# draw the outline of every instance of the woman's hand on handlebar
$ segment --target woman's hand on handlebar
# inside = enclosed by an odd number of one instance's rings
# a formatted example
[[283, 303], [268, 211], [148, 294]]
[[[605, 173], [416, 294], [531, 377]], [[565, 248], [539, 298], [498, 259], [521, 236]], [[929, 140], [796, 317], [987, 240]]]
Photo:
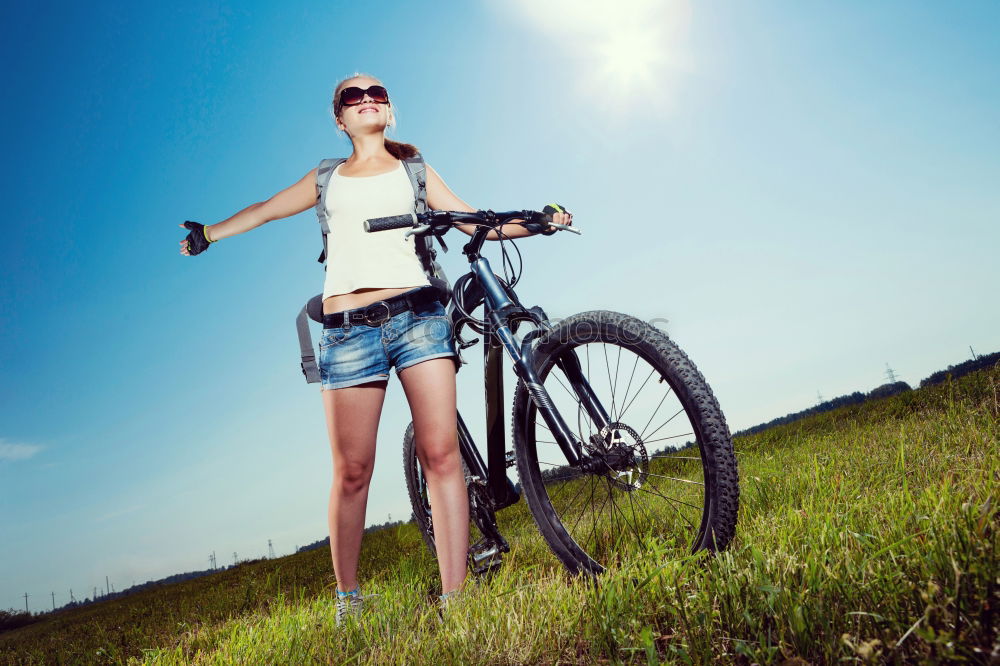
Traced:
[[[548, 204], [543, 208], [542, 212], [551, 215], [551, 224], [559, 224], [569, 226], [572, 224], [572, 213], [559, 204]], [[546, 235], [550, 235], [559, 230], [556, 228], [550, 228], [549, 230], [541, 232]]]

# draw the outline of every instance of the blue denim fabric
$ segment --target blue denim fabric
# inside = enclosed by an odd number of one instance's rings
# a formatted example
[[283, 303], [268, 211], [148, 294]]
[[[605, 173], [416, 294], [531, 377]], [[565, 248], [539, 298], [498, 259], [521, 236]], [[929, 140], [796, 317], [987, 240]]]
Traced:
[[319, 343], [319, 364], [321, 390], [343, 388], [389, 377], [390, 367], [395, 367], [397, 376], [402, 369], [429, 359], [452, 356], [457, 373], [460, 366], [450, 320], [442, 303], [435, 302], [402, 312], [376, 326], [354, 324], [344, 327], [324, 328]]

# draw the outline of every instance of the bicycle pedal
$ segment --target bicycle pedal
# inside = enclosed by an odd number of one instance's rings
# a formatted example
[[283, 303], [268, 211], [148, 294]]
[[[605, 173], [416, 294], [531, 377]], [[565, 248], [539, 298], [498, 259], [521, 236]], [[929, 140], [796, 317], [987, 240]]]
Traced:
[[484, 537], [473, 543], [469, 548], [469, 553], [470, 557], [474, 554], [487, 550], [494, 544], [488, 537]]
[[492, 560], [488, 563], [482, 566], [473, 569], [473, 574], [480, 577], [484, 577], [497, 572], [502, 564], [500, 558], [495, 560]]
[[492, 571], [499, 567], [502, 563], [502, 552], [499, 546], [489, 541], [483, 540], [473, 546], [469, 552], [470, 567], [475, 575], [482, 575]]

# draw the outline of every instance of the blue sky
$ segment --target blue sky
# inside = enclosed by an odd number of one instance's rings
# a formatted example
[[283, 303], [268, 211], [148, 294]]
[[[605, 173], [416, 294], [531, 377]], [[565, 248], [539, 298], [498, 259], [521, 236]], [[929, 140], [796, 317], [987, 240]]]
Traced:
[[[205, 568], [214, 549], [221, 564], [265, 554], [269, 538], [280, 555], [324, 536], [331, 464], [318, 385], [306, 384], [299, 370], [293, 319], [302, 303], [322, 289], [319, 228], [311, 210], [221, 242], [199, 258], [178, 255], [179, 221], [213, 223], [296, 182], [322, 158], [350, 153], [327, 113], [332, 87], [355, 70], [378, 75], [393, 96], [399, 127], [389, 136], [415, 144], [460, 198], [482, 209], [540, 208], [553, 199], [569, 207], [582, 234], [532, 238], [520, 243], [526, 265], [519, 293], [559, 318], [585, 309], [611, 309], [670, 322], [665, 327], [710, 380], [734, 431], [854, 390], [869, 390], [883, 382], [887, 363], [911, 385], [940, 367], [1000, 348], [1000, 313], [991, 303], [998, 284], [1000, 235], [1000, 52], [995, 37], [1000, 11], [995, 3], [803, 3], [565, 2], [550, 2], [77, 4], [48, 3], [4, 9], [4, 41], [3, 194], [7, 206], [0, 288], [0, 607], [41, 609], [92, 593], [108, 575], [116, 589], [181, 571]], [[409, 413], [397, 380], [392, 379], [383, 413], [368, 524], [409, 516], [399, 452]], [[478, 352], [459, 376], [460, 408], [473, 428], [482, 425]], [[453, 278], [464, 270], [456, 249], [443, 258]]]

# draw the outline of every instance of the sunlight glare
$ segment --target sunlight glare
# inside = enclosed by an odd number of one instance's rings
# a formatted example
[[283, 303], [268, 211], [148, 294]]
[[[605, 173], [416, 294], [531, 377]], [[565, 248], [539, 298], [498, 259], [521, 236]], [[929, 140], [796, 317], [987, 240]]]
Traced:
[[521, 15], [541, 31], [546, 33], [580, 62], [580, 76], [575, 77], [578, 95], [611, 108], [619, 104], [621, 95], [640, 95], [644, 101], [661, 105], [667, 102], [678, 73], [687, 68], [686, 38], [691, 14], [689, 0], [619, 0], [612, 5], [604, 0], [516, 0], [509, 5], [517, 8]]

